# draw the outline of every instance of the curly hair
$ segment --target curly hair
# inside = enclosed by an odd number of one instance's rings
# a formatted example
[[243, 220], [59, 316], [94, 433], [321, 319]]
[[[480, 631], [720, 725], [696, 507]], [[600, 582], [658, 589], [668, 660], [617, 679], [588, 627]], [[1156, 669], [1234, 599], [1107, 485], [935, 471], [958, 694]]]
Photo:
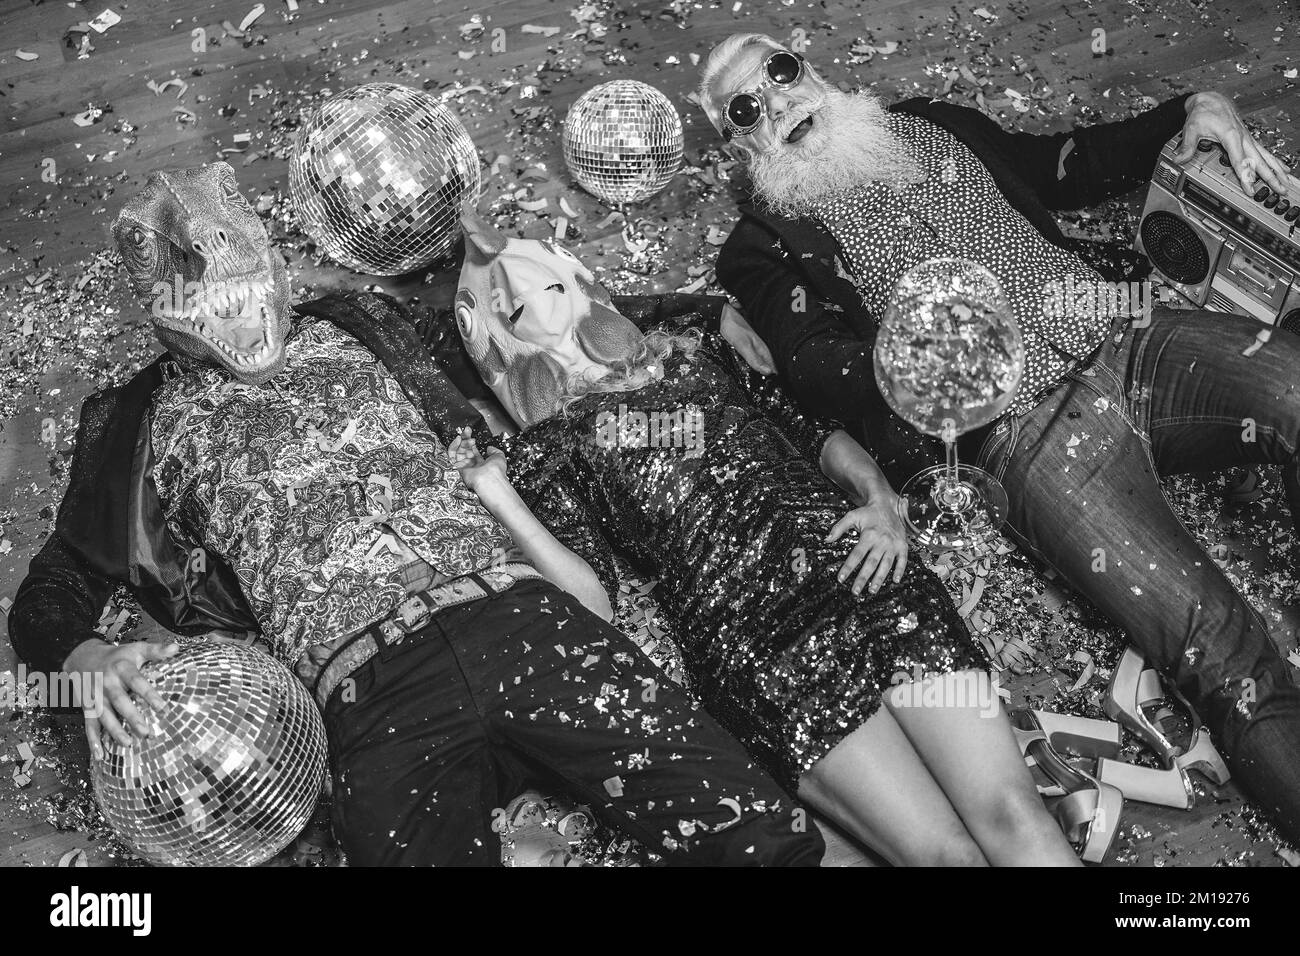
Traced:
[[619, 361], [611, 364], [608, 371], [596, 378], [584, 373], [570, 377], [558, 401], [558, 411], [566, 416], [571, 406], [582, 397], [590, 393], [634, 391], [662, 377], [667, 361], [675, 355], [688, 362], [693, 361], [702, 341], [702, 332], [694, 327], [679, 333], [672, 333], [656, 329], [645, 334], [634, 349]]

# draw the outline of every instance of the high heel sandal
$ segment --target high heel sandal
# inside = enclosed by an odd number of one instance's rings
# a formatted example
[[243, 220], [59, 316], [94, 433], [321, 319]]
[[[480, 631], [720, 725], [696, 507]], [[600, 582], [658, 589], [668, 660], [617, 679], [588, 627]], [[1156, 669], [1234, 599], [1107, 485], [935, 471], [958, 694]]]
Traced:
[[[1169, 686], [1168, 693], [1158, 673], [1146, 667], [1142, 655], [1133, 648], [1127, 648], [1115, 670], [1104, 706], [1106, 713], [1132, 731], [1157, 754], [1168, 770], [1176, 767], [1184, 772], [1195, 769], [1217, 785], [1224, 785], [1230, 778], [1230, 772], [1195, 710], [1175, 686]], [[1172, 713], [1166, 708], [1158, 712], [1154, 721], [1147, 715], [1146, 708], [1170, 696], [1179, 701], [1186, 709], [1192, 720], [1190, 742], [1185, 750], [1174, 744], [1158, 725], [1163, 716]]]
[[1111, 847], [1118, 830], [1124, 797], [1120, 790], [1068, 764], [1053, 748], [1046, 733], [1039, 727], [1031, 712], [1019, 711], [1012, 714], [1012, 725], [1022, 752], [1053, 784], [1062, 797], [1052, 810], [1066, 837], [1084, 862], [1100, 863]]
[[1177, 809], [1188, 810], [1195, 804], [1195, 798], [1190, 779], [1185, 770], [1177, 766], [1164, 769], [1141, 766], [1114, 759], [1103, 758], [1097, 761], [1096, 775], [1098, 780], [1116, 787], [1124, 794], [1125, 798]]
[[1103, 706], [1108, 716], [1117, 721], [1137, 736], [1156, 753], [1166, 768], [1174, 766], [1178, 750], [1174, 745], [1146, 714], [1142, 704], [1164, 697], [1159, 688], [1158, 674], [1155, 681], [1155, 697], [1148, 696], [1152, 693], [1150, 678], [1144, 681], [1145, 662], [1141, 654], [1130, 646], [1124, 652], [1112, 675], [1111, 681]]
[[[1019, 723], [1018, 736], [1041, 731], [1055, 752], [1095, 759], [1094, 776], [1099, 782], [1117, 787], [1125, 798], [1185, 810], [1194, 805], [1194, 795], [1187, 773], [1177, 766], [1166, 769], [1151, 768], [1127, 763], [1118, 759], [1120, 726], [1113, 722], [1040, 711], [1017, 712], [1012, 721]], [[1061, 796], [1066, 792], [1045, 772], [1036, 776], [1039, 793], [1045, 796]], [[1038, 764], [1034, 756], [1026, 755], [1027, 763]]]
[[1029, 710], [1029, 714], [1037, 728], [1043, 731], [1055, 751], [1081, 757], [1096, 758], [1117, 758], [1121, 748], [1121, 728], [1115, 722], [1040, 710]]
[[[1208, 730], [1204, 727], [1198, 714], [1176, 686], [1169, 684], [1168, 695], [1179, 701], [1192, 720], [1188, 746], [1180, 749], [1175, 759], [1177, 765], [1184, 770], [1196, 770], [1217, 785], [1222, 786], [1230, 780], [1231, 775], [1226, 763], [1214, 745]], [[1155, 669], [1143, 670], [1140, 696], [1147, 702], [1166, 694], [1166, 689]]]
[[1191, 744], [1186, 752], [1176, 758], [1177, 765], [1185, 771], [1196, 770], [1216, 785], [1222, 786], [1230, 780], [1231, 775], [1226, 763], [1215, 747], [1207, 730], [1198, 723], [1193, 732]]
[[[1203, 725], [1197, 712], [1175, 686], [1170, 684], [1167, 689], [1155, 669], [1144, 669], [1141, 675], [1139, 685], [1139, 706], [1144, 707], [1158, 699], [1169, 697], [1176, 699], [1188, 713], [1192, 722], [1188, 746], [1184, 748], [1176, 746], [1175, 763], [1183, 770], [1196, 770], [1220, 787], [1230, 780], [1231, 775], [1226, 763], [1215, 747], [1208, 731]], [[1166, 716], [1172, 717], [1172, 711], [1166, 708], [1157, 711], [1154, 723], [1160, 724]]]
[[[1024, 743], [1027, 734], [1040, 731], [1055, 751], [1076, 756], [1097, 758], [1118, 756], [1120, 748], [1120, 727], [1113, 722], [1030, 709], [1017, 709], [1009, 713], [1027, 763], [1032, 769], [1036, 764], [1034, 757], [1026, 753]], [[1034, 776], [1040, 795], [1054, 797], [1063, 796], [1066, 792], [1044, 772]]]

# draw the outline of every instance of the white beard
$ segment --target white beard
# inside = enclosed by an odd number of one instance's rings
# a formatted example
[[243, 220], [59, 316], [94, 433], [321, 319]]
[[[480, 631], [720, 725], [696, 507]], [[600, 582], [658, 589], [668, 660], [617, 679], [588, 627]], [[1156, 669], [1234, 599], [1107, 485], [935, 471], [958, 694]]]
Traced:
[[[796, 110], [777, 124], [778, 147], [768, 153], [753, 155], [750, 172], [757, 194], [778, 214], [794, 217], [806, 215], [816, 201], [875, 181], [898, 187], [924, 180], [924, 172], [886, 125], [886, 111], [879, 97], [867, 90], [853, 95], [828, 87], [820, 104]], [[814, 115], [814, 126], [798, 143], [787, 144], [784, 137], [809, 115]]]

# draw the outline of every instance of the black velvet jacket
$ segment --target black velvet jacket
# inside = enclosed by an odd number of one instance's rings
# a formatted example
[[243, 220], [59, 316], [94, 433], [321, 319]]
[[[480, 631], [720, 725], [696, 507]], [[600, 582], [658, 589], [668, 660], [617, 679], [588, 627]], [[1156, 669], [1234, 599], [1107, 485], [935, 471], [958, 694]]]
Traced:
[[[923, 468], [943, 460], [942, 445], [923, 436], [892, 414], [875, 384], [871, 356], [879, 317], [867, 311], [853, 283], [837, 268], [838, 244], [828, 231], [813, 219], [781, 217], [756, 202], [741, 205], [742, 217], [721, 250], [717, 265], [718, 280], [739, 301], [747, 318], [771, 350], [782, 383], [808, 414], [840, 421], [875, 457], [895, 487]], [[1141, 278], [1150, 271], [1148, 262], [1124, 247], [1065, 238], [1050, 211], [1079, 209], [1131, 191], [1149, 181], [1162, 146], [1181, 129], [1186, 119], [1185, 94], [1132, 119], [1048, 135], [1008, 132], [980, 111], [918, 97], [890, 107], [929, 120], [954, 135], [982, 161], [1010, 204], [1055, 245], [1075, 251], [1111, 282]], [[964, 456], [979, 450], [963, 442]]]
[[[152, 479], [152, 445], [147, 434], [152, 393], [179, 368], [165, 354], [123, 385], [92, 396], [83, 404], [67, 489], [51, 536], [33, 559], [8, 616], [10, 639], [19, 657], [36, 670], [57, 671], [75, 646], [97, 635], [94, 629], [107, 598], [118, 585], [127, 585], [150, 616], [175, 633], [192, 635], [218, 629], [249, 632], [258, 626], [229, 567], [210, 554], [201, 565], [191, 560], [190, 544], [172, 539]], [[485, 421], [468, 399], [493, 400], [463, 349], [450, 312], [427, 309], [409, 312], [386, 296], [342, 291], [295, 307], [295, 313], [331, 321], [366, 345], [387, 367], [439, 437], [448, 444], [462, 426], [472, 428], [481, 448], [491, 441]], [[616, 307], [638, 325], [663, 324], [717, 326], [724, 299], [705, 296], [615, 296]]]

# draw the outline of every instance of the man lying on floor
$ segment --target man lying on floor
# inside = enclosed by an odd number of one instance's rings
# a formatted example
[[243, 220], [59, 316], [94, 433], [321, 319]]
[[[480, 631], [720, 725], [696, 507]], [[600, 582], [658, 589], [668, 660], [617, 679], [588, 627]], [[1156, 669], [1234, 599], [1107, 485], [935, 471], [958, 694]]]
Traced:
[[[297, 671], [321, 704], [330, 745], [335, 835], [353, 864], [486, 864], [500, 859], [492, 812], [533, 781], [549, 783], [590, 805], [608, 822], [674, 863], [728, 865], [817, 865], [825, 846], [787, 794], [610, 623], [610, 603], [591, 568], [544, 529], [493, 465], [452, 457], [459, 437], [488, 438], [483, 421], [430, 359], [407, 316], [380, 296], [342, 293], [291, 308], [285, 267], [225, 163], [154, 174], [115, 222], [114, 236], [137, 293], [148, 302], [165, 355], [122, 387], [91, 398], [83, 409], [69, 484], [53, 534], [33, 561], [10, 612], [10, 635], [17, 653], [35, 669], [102, 675], [103, 698], [84, 701], [89, 745], [99, 755], [101, 732], [126, 743], [149, 728], [127, 692], [156, 697], [138, 668], [175, 650], [148, 643], [113, 645], [92, 629], [112, 588], [126, 583], [153, 618], [178, 633], [201, 634], [217, 629], [262, 631], [275, 655]], [[158, 288], [186, 288], [184, 301], [150, 299]]]
[[[1300, 189], [1279, 160], [1255, 143], [1229, 99], [1217, 93], [1185, 94], [1133, 119], [1048, 135], [1006, 132], [980, 111], [919, 97], [886, 108], [873, 93], [844, 94], [821, 78], [807, 61], [769, 37], [748, 33], [723, 40], [704, 64], [699, 98], [716, 130], [748, 161], [755, 194], [720, 253], [716, 271], [768, 348], [782, 382], [807, 413], [844, 422], [898, 487], [914, 473], [943, 461], [942, 445], [921, 436], [890, 411], [873, 375], [872, 352], [878, 322], [902, 273], [932, 257], [957, 257], [981, 262], [1001, 280], [1025, 340], [1025, 373], [1014, 405], [995, 423], [962, 437], [963, 456], [1000, 478], [1011, 500], [1006, 528], [1024, 549], [1055, 569], [1116, 623], [1199, 711], [1247, 793], [1275, 817], [1290, 840], [1300, 839], [1300, 693], [1263, 620], [1180, 523], [1165, 498], [1157, 476], [1255, 463], [1281, 465], [1293, 518], [1300, 528], [1300, 338], [1279, 331], [1264, 343], [1259, 322], [1240, 316], [1156, 308], [1150, 319], [1045, 307], [1053, 290], [1128, 278], [1122, 268], [1063, 236], [1049, 210], [1090, 206], [1148, 182], [1163, 144], [1181, 131], [1184, 160], [1203, 139], [1219, 142], [1243, 186], [1260, 202], [1300, 201]], [[1121, 716], [1165, 756], [1168, 746], [1133, 707]]]

